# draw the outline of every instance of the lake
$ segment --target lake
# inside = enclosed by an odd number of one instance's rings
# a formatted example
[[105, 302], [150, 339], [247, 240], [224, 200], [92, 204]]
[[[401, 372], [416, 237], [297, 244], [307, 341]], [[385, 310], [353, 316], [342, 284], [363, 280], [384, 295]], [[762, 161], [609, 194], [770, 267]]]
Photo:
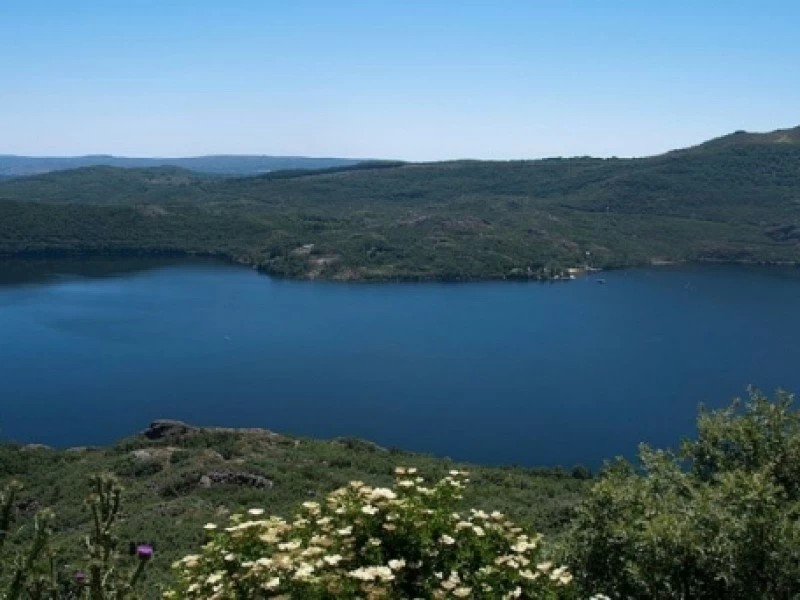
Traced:
[[610, 272], [565, 283], [345, 284], [275, 280], [246, 268], [201, 260], [13, 260], [0, 261], [0, 438], [60, 446], [105, 444], [143, 429], [154, 418], [175, 418], [202, 425], [265, 427], [276, 431], [321, 437], [360, 436], [381, 444], [472, 461], [534, 465], [599, 465], [604, 458], [634, 454], [639, 441], [675, 446], [683, 435], [692, 435], [698, 403], [720, 406], [752, 384], [770, 392], [775, 388], [800, 389], [800, 310], [800, 272], [786, 269], [719, 266], [687, 266]]

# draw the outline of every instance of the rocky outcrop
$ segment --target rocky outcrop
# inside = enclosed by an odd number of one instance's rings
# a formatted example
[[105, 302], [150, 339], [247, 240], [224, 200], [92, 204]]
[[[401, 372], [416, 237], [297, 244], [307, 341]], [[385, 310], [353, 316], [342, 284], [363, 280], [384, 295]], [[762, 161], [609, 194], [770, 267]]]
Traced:
[[181, 421], [162, 419], [153, 421], [149, 427], [142, 434], [150, 440], [160, 440], [168, 437], [181, 436], [198, 430], [198, 428], [187, 424]]
[[274, 485], [273, 481], [262, 476], [249, 473], [225, 471], [212, 471], [202, 476], [199, 482], [199, 486], [205, 488], [209, 488], [214, 485], [225, 484], [252, 487], [262, 489], [270, 489]]
[[264, 437], [275, 438], [281, 437], [279, 435], [267, 429], [255, 428], [233, 428], [211, 427], [200, 427], [191, 425], [179, 420], [163, 419], [159, 419], [152, 422], [148, 428], [141, 433], [150, 440], [160, 440], [189, 435], [202, 432], [223, 433], [229, 433], [251, 435], [256, 435]]

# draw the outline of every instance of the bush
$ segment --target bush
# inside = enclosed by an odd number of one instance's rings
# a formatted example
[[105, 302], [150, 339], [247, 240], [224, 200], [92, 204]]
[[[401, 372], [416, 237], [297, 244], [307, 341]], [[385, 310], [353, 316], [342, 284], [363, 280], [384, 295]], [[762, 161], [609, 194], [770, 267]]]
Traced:
[[455, 471], [432, 487], [426, 487], [414, 468], [398, 468], [393, 488], [372, 488], [357, 481], [328, 495], [324, 502], [304, 502], [291, 522], [276, 517], [262, 518], [262, 508], [232, 516], [230, 525], [220, 529], [214, 524], [206, 525], [209, 540], [199, 554], [187, 556], [175, 564], [180, 583], [166, 597], [228, 599], [274, 597], [293, 598], [573, 598], [572, 577], [566, 568], [541, 559], [541, 536], [527, 534], [499, 512], [488, 514], [482, 511], [455, 512], [464, 487], [469, 481], [465, 472]]
[[698, 420], [698, 439], [685, 442], [678, 455], [642, 447], [640, 470], [621, 460], [607, 469], [580, 510], [571, 537], [571, 554], [569, 561], [584, 588], [601, 590], [616, 598], [722, 598], [736, 600], [792, 598], [800, 595], [800, 501], [800, 414], [791, 408], [792, 397], [782, 392], [774, 403], [753, 389], [746, 405], [736, 402], [727, 409], [711, 412], [702, 411]]

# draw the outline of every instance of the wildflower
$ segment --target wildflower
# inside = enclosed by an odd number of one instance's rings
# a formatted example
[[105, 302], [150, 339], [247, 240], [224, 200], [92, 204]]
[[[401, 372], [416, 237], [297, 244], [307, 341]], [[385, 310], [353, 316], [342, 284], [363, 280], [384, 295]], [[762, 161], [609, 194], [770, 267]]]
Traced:
[[447, 545], [451, 545], [455, 543], [455, 539], [450, 536], [446, 534], [445, 534], [441, 536], [440, 541], [443, 543]]
[[382, 499], [392, 500], [397, 497], [396, 493], [390, 489], [386, 488], [376, 488], [372, 490], [371, 497], [373, 500]]
[[222, 580], [224, 573], [225, 572], [220, 571], [216, 571], [218, 572], [213, 573], [207, 577], [206, 582], [207, 583], [211, 585], [212, 585]]
[[526, 540], [522, 540], [511, 546], [511, 550], [518, 553], [524, 553], [529, 549], [535, 547], [535, 546], [530, 545]]
[[267, 581], [264, 585], [265, 588], [269, 590], [273, 590], [280, 586], [280, 578], [278, 577], [274, 577]]
[[460, 598], [465, 598], [469, 596], [471, 592], [471, 588], [465, 587], [459, 587], [453, 591], [453, 595]]
[[141, 544], [136, 547], [136, 556], [142, 560], [147, 560], [151, 559], [154, 553], [154, 550], [152, 546], [147, 544]]
[[398, 570], [403, 568], [406, 564], [405, 560], [401, 559], [394, 559], [396, 560], [391, 560], [388, 562], [388, 566], [393, 570]]
[[75, 574], [75, 580], [78, 585], [85, 585], [88, 579], [88, 575], [83, 571], [78, 570]]
[[294, 574], [294, 579], [301, 580], [306, 579], [313, 574], [314, 570], [314, 566], [303, 562]]
[[560, 577], [566, 572], [567, 568], [564, 566], [555, 569], [551, 574], [551, 579], [555, 580], [556, 579]]
[[227, 553], [224, 557], [224, 560], [228, 562], [231, 562], [235, 560], [235, 554], [231, 553]]
[[340, 529], [338, 529], [336, 533], [341, 536], [347, 536], [351, 535], [352, 531], [352, 526], [347, 526], [347, 527]]
[[262, 508], [252, 508], [248, 510], [248, 514], [252, 516], [260, 516], [264, 514], [265, 510]]
[[415, 483], [413, 480], [409, 479], [405, 479], [397, 482], [397, 486], [405, 488], [415, 487]]
[[290, 551], [295, 550], [300, 547], [301, 543], [300, 540], [293, 540], [291, 541], [278, 544], [278, 549], [284, 551]]
[[342, 559], [343, 558], [340, 554], [335, 554], [330, 556], [326, 556], [323, 558], [324, 562], [328, 564], [329, 565], [334, 566], [338, 564]]
[[371, 505], [366, 505], [361, 508], [361, 512], [368, 515], [373, 515], [380, 511], [379, 510], [378, 508]]
[[401, 467], [399, 466], [394, 469], [395, 474], [400, 475], [404, 475], [407, 473], [407, 469], [405, 467]]
[[213, 523], [207, 523], [204, 527], [205, 530], [209, 531], [217, 529], [217, 525]]

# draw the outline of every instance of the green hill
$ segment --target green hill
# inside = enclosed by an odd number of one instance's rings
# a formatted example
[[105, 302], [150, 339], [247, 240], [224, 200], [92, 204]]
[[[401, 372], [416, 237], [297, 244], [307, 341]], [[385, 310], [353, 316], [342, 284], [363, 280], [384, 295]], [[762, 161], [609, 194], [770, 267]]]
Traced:
[[288, 171], [247, 178], [214, 178], [172, 168], [130, 170], [96, 167], [0, 182], [0, 251], [9, 254], [52, 252], [198, 252], [222, 255], [256, 265], [270, 273], [299, 277], [343, 279], [450, 279], [550, 277], [579, 266], [612, 267], [648, 264], [654, 261], [691, 261], [796, 262], [800, 260], [800, 128], [763, 134], [735, 133], [698, 146], [653, 157], [633, 159], [576, 158], [502, 162], [470, 161], [412, 164], [377, 162], [321, 171]]

